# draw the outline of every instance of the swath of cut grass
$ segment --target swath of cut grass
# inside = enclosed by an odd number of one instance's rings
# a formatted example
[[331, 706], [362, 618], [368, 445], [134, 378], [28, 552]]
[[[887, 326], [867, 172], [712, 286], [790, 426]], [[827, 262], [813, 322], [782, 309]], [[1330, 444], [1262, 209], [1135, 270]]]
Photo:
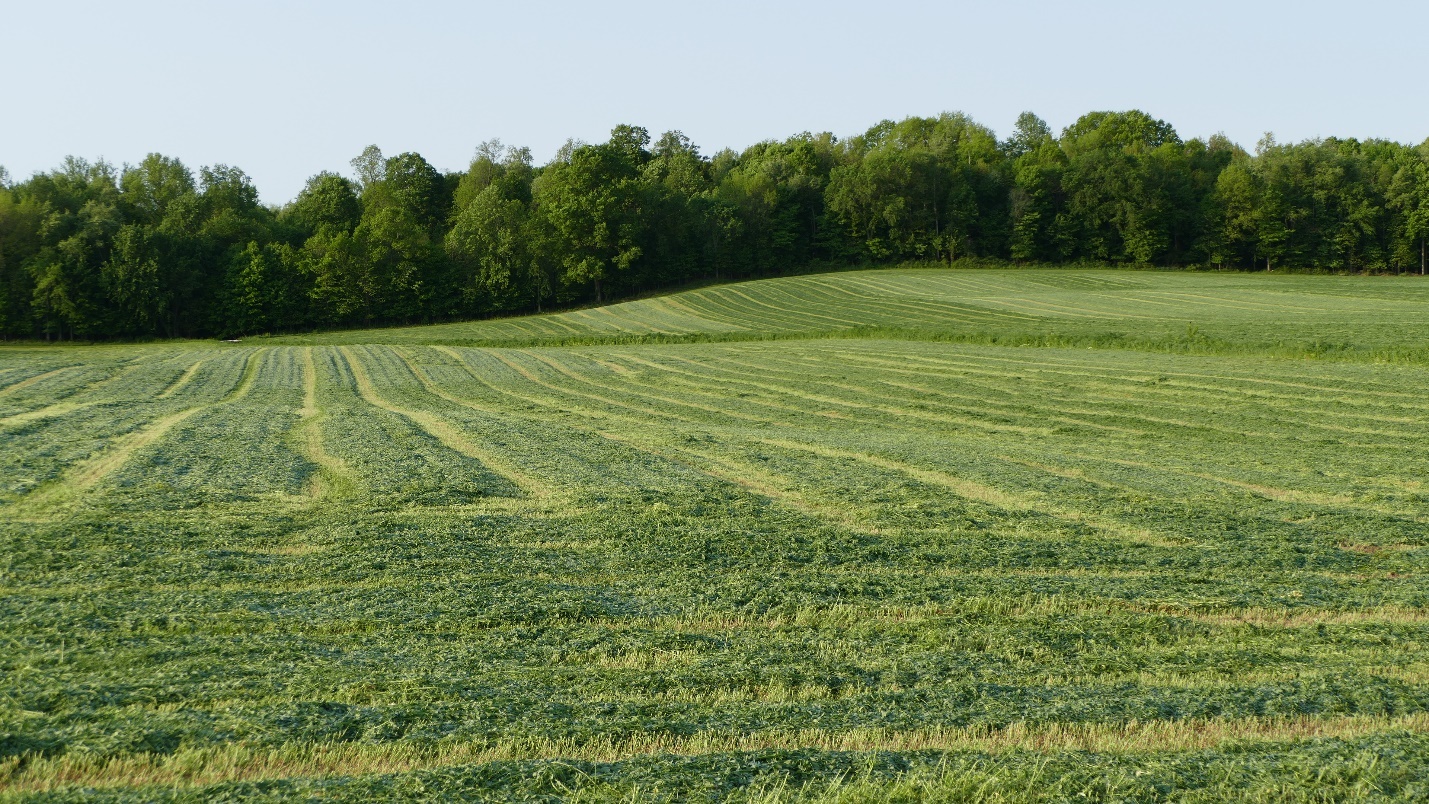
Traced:
[[505, 477], [518, 487], [537, 497], [548, 492], [545, 485], [525, 473], [520, 472], [507, 465], [504, 472], [493, 468], [506, 463], [478, 445], [449, 422], [428, 411], [407, 409], [389, 403], [379, 394], [362, 366], [359, 358], [347, 347], [340, 347], [363, 399], [377, 407], [404, 416], [452, 450], [481, 462], [496, 474]]
[[1348, 738], [1388, 732], [1429, 730], [1429, 716], [1420, 714], [1394, 717], [1359, 717], [1170, 721], [1140, 723], [1031, 725], [1020, 723], [1001, 729], [978, 728], [913, 731], [863, 730], [844, 732], [805, 730], [738, 735], [645, 735], [628, 739], [581, 742], [557, 740], [506, 740], [472, 743], [361, 745], [337, 743], [268, 747], [233, 744], [218, 748], [179, 751], [168, 755], [138, 755], [121, 761], [95, 762], [82, 757], [20, 759], [0, 773], [0, 792], [43, 792], [79, 787], [201, 786], [233, 781], [360, 776], [518, 759], [558, 759], [615, 762], [639, 756], [682, 755], [811, 748], [827, 751], [1011, 751], [1128, 753], [1201, 750], [1225, 745], [1321, 738]]

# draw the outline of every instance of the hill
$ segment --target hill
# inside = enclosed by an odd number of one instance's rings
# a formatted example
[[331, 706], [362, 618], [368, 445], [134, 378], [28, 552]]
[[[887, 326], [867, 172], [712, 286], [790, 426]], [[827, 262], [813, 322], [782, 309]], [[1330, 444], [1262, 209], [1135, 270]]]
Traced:
[[768, 280], [526, 319], [213, 343], [0, 349], [0, 665], [0, 800], [580, 799], [884, 800], [894, 796], [1026, 800], [1412, 799], [1429, 792], [1429, 592], [1422, 580], [1429, 565], [1429, 367], [1423, 362], [1426, 286], [1408, 279], [1198, 274], [896, 270]]
[[1012, 344], [1094, 345], [1160, 349], [1245, 350], [1296, 354], [1340, 351], [1366, 355], [1423, 355], [1429, 344], [1429, 329], [1421, 326], [1429, 311], [1429, 284], [1418, 277], [1368, 277], [1099, 270], [968, 270], [909, 268], [855, 271], [727, 284], [584, 310], [506, 319], [415, 327], [349, 331], [281, 339], [276, 342], [315, 344], [401, 343], [488, 346], [579, 345], [649, 342], [723, 342], [760, 339], [876, 336]]

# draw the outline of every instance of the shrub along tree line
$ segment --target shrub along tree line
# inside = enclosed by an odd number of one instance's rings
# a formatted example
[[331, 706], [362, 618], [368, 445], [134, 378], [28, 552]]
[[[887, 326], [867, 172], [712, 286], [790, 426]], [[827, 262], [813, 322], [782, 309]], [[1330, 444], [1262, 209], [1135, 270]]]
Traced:
[[80, 338], [233, 335], [319, 327], [425, 322], [611, 299], [696, 280], [774, 275], [824, 266], [975, 257], [1038, 263], [1094, 262], [1257, 269], [1424, 272], [1429, 224], [1429, 141], [1416, 147], [1380, 140], [1326, 139], [1286, 145], [1266, 136], [1251, 154], [1221, 136], [1183, 141], [1168, 123], [1133, 111], [1088, 113], [1057, 136], [1035, 114], [1023, 114], [1006, 141], [961, 113], [880, 123], [859, 136], [801, 135], [707, 156], [678, 131], [653, 140], [643, 128], [619, 125], [604, 144], [567, 143], [549, 164], [536, 167], [528, 149], [484, 143], [465, 173], [442, 173], [415, 152], [386, 157], [373, 145], [352, 161], [355, 179], [324, 171], [285, 207], [264, 207], [247, 175], [222, 164], [193, 171], [158, 153], [123, 169], [70, 157], [60, 168], [14, 183], [0, 169], [0, 334], [10, 337]]

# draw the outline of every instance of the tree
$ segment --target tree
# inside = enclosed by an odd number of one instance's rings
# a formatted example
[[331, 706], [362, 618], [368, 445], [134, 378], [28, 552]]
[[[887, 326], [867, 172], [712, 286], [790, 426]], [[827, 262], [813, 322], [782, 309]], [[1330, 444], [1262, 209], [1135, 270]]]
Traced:
[[533, 185], [533, 204], [550, 229], [564, 288], [591, 287], [597, 304], [605, 299], [604, 285], [613, 277], [628, 270], [640, 257], [640, 169], [650, 155], [645, 149], [650, 137], [644, 129], [621, 125], [612, 131], [611, 139], [603, 145], [572, 147], [567, 157], [549, 165]]
[[172, 204], [184, 197], [193, 195], [196, 189], [193, 174], [177, 159], [169, 158], [157, 153], [150, 153], [137, 166], [126, 166], [120, 178], [120, 187], [127, 216], [134, 221], [148, 225], [157, 225], [164, 217]]
[[542, 298], [549, 293], [544, 276], [536, 269], [530, 247], [530, 224], [528, 207], [517, 199], [503, 198], [500, 186], [490, 184], [459, 212], [445, 242], [446, 252], [462, 279], [461, 286], [466, 309], [473, 313], [510, 308], [517, 299], [529, 295], [538, 307]]
[[451, 203], [442, 175], [418, 153], [406, 152], [386, 160], [380, 185], [385, 191], [380, 199], [374, 199], [368, 203], [389, 203], [398, 207], [415, 222], [427, 230], [429, 236], [440, 238], [442, 228], [446, 221]]
[[737, 211], [738, 225], [729, 229], [739, 234], [731, 246], [733, 266], [747, 273], [762, 274], [784, 271], [844, 253], [843, 230], [826, 208], [825, 192], [833, 169], [839, 160], [833, 135], [803, 133], [782, 142], [764, 142], [750, 147], [733, 159], [722, 164], [718, 158], [711, 172], [718, 177], [715, 200]]
[[1418, 149], [1405, 154], [1395, 172], [1389, 192], [1390, 203], [1400, 216], [1403, 234], [1410, 243], [1417, 241], [1419, 270], [1423, 276], [1429, 268], [1429, 249], [1425, 246], [1429, 238], [1429, 139]]
[[106, 304], [100, 270], [109, 255], [112, 240], [122, 224], [115, 170], [105, 162], [90, 163], [70, 156], [59, 170], [34, 176], [20, 191], [43, 210], [40, 222], [40, 248], [25, 264], [31, 280], [33, 321], [47, 337], [99, 337], [106, 336], [104, 314]]
[[307, 237], [325, 228], [340, 231], [350, 231], [355, 228], [360, 220], [362, 211], [356, 185], [348, 179], [331, 172], [322, 172], [310, 178], [298, 196], [283, 212], [284, 217], [293, 221]]
[[1148, 263], [1168, 259], [1173, 244], [1176, 221], [1173, 186], [1184, 183], [1188, 169], [1182, 144], [1171, 125], [1134, 109], [1127, 112], [1093, 112], [1065, 129], [1059, 143], [1068, 160], [1062, 178], [1068, 219], [1074, 229], [1075, 250], [1069, 255], [1101, 260]]
[[153, 247], [151, 229], [138, 223], [119, 226], [109, 258], [101, 267], [101, 278], [108, 303], [108, 316], [113, 334], [128, 336], [160, 334], [169, 307], [171, 290], [164, 282], [164, 271], [160, 261], [162, 255]]
[[0, 337], [23, 336], [33, 332], [33, 306], [34, 296], [33, 277], [24, 267], [40, 250], [43, 240], [41, 227], [46, 217], [45, 208], [32, 197], [18, 198], [15, 192], [6, 187], [0, 187]]
[[369, 188], [380, 183], [384, 179], [386, 162], [380, 149], [374, 144], [366, 147], [360, 155], [352, 159], [350, 163], [356, 172], [361, 187], [364, 192]]

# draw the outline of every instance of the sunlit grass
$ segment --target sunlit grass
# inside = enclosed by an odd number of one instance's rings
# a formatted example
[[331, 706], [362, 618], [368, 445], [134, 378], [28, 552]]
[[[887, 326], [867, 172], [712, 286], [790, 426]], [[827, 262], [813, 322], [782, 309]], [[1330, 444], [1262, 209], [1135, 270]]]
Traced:
[[900, 270], [758, 282], [539, 318], [241, 343], [0, 349], [0, 670], [0, 796], [123, 799], [370, 797], [792, 800], [1304, 800], [1427, 795], [1429, 548], [1429, 381], [1418, 284], [1369, 278], [1133, 273]]

